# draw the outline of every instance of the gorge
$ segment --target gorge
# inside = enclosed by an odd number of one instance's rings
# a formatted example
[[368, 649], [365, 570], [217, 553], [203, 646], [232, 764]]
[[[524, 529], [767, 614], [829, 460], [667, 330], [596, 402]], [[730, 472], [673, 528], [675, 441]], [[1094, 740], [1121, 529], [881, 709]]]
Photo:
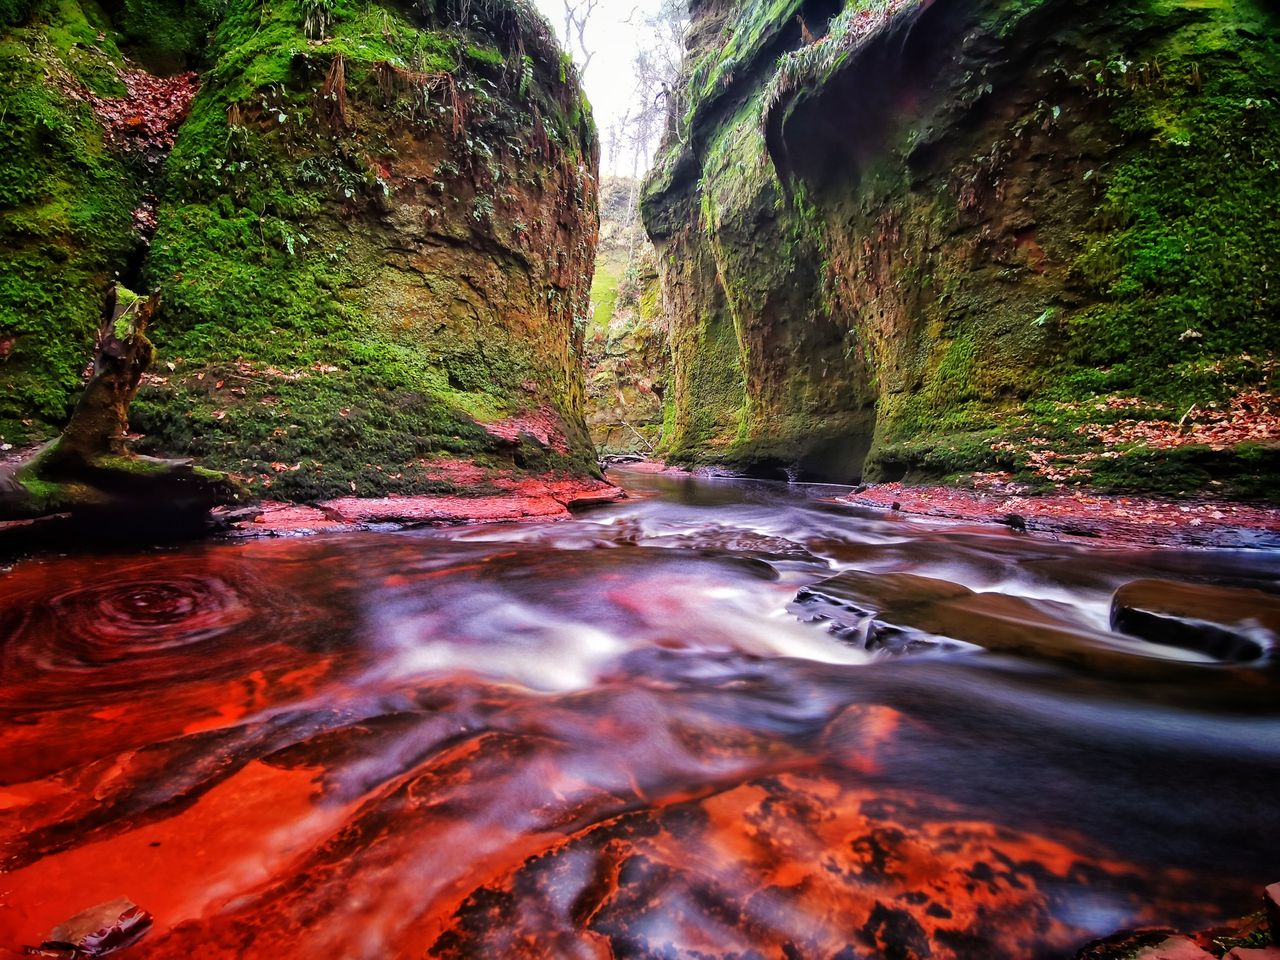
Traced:
[[807, 960], [1273, 960], [1280, 938], [1259, 894], [1280, 876], [1274, 797], [1280, 782], [1280, 309], [1280, 12], [1257, 0], [690, 0], [679, 67], [646, 102], [665, 116], [647, 176], [626, 176], [607, 157], [580, 71], [538, 9], [520, 0], [0, 0], [0, 957], [803, 958]]

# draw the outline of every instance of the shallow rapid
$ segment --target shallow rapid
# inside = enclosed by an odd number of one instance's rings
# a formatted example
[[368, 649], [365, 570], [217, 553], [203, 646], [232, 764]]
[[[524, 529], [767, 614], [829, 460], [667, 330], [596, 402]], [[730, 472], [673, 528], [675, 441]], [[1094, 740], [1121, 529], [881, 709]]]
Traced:
[[48, 557], [21, 562], [0, 577], [0, 956], [14, 954], [84, 907], [127, 895], [156, 919], [127, 957], [602, 957], [1069, 958], [1083, 941], [1119, 928], [1156, 923], [1194, 927], [1252, 910], [1259, 885], [1279, 879], [1280, 679], [1272, 654], [1246, 664], [1110, 632], [1109, 611], [1115, 589], [1139, 578], [1277, 592], [1280, 552], [1138, 550], [1061, 544], [1006, 530], [867, 513], [834, 501], [841, 489], [619, 473], [632, 497], [566, 521], [191, 545], [149, 552]]

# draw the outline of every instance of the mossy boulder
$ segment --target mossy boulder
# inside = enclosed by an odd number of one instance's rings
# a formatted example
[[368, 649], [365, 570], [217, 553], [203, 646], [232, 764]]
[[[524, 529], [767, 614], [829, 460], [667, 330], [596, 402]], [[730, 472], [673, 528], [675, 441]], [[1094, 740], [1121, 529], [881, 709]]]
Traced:
[[[850, 0], [844, 3], [703, 0], [695, 5], [692, 58], [677, 129], [648, 182], [641, 210], [656, 245], [670, 314], [673, 364], [665, 452], [674, 459], [847, 480], [956, 475], [976, 470], [1020, 472], [1028, 480], [1189, 491], [1206, 483], [1181, 474], [1190, 447], [1183, 414], [1227, 409], [1234, 397], [1269, 388], [1280, 340], [1280, 290], [1272, 274], [1280, 253], [1280, 28], [1273, 7], [1249, 0], [1214, 3], [1144, 0], [1090, 6], [1061, 0]], [[1216, 446], [1214, 479], [1239, 493], [1268, 495], [1267, 470], [1252, 448], [1229, 438]], [[1102, 442], [1098, 428], [1126, 418], [1169, 427], [1151, 442]], [[1041, 440], [1064, 460], [1046, 469]], [[1130, 457], [1145, 461], [1141, 471], [1115, 468]]]

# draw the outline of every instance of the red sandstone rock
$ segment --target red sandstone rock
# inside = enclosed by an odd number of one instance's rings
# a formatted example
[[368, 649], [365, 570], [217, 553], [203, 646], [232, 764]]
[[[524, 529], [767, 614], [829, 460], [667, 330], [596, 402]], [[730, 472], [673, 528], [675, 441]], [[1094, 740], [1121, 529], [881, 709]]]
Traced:
[[153, 922], [151, 915], [127, 898], [120, 898], [90, 907], [54, 928], [47, 939], [39, 948], [27, 948], [27, 954], [54, 957], [77, 958], [94, 958], [114, 952], [137, 941], [149, 930]]
[[350, 524], [340, 517], [316, 507], [271, 501], [267, 501], [261, 504], [261, 511], [252, 521], [253, 526], [264, 532], [304, 534], [349, 528]]
[[1182, 543], [1198, 545], [1230, 545], [1238, 541], [1241, 530], [1280, 534], [1280, 508], [1210, 500], [1175, 501], [1151, 497], [1103, 495], [1076, 491], [1027, 496], [1003, 486], [986, 490], [964, 490], [939, 486], [909, 486], [898, 483], [877, 484], [844, 499], [853, 505], [887, 510], [896, 502], [904, 513], [981, 522], [1006, 523], [1009, 515], [1016, 515], [1030, 531], [1055, 535], [1140, 543]]
[[342, 498], [326, 502], [324, 506], [333, 511], [343, 520], [352, 523], [402, 522], [451, 524], [536, 519], [568, 516], [567, 506], [547, 496], [513, 495], [492, 497], [435, 496], [395, 496], [383, 498]]
[[1184, 937], [1176, 936], [1167, 939], [1159, 944], [1139, 950], [1134, 956], [1134, 960], [1213, 960], [1213, 955], [1203, 950], [1192, 941]]
[[483, 425], [486, 432], [492, 435], [515, 443], [522, 434], [533, 437], [543, 446], [552, 449], [561, 454], [566, 454], [569, 448], [564, 435], [564, 429], [559, 415], [549, 408], [544, 407], [537, 410], [525, 412], [496, 422]]
[[570, 478], [509, 478], [495, 481], [491, 485], [505, 492], [496, 495], [482, 496], [449, 495], [393, 496], [381, 498], [344, 497], [311, 506], [268, 501], [261, 504], [259, 513], [250, 520], [231, 520], [231, 527], [237, 536], [299, 535], [360, 529], [376, 523], [423, 524], [455, 524], [562, 519], [570, 517], [569, 508], [611, 502], [624, 496], [620, 488], [592, 479]]

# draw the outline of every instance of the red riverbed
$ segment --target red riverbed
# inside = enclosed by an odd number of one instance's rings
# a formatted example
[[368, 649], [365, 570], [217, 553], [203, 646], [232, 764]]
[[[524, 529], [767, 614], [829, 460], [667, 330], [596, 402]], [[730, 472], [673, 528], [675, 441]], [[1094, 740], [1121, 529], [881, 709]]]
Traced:
[[[569, 521], [194, 545], [162, 551], [51, 557], [22, 562], [0, 578], [0, 810], [0, 956], [15, 956], [79, 910], [125, 895], [155, 916], [152, 930], [121, 957], [480, 957], [1055, 958], [1114, 928], [1159, 921], [1201, 925], [1252, 900], [1270, 862], [1264, 787], [1280, 774], [1280, 728], [1263, 695], [1275, 678], [1262, 667], [1228, 671], [1106, 634], [1095, 622], [1116, 584], [1153, 575], [1238, 583], [1275, 577], [1274, 559], [1085, 552], [1076, 546], [863, 517], [781, 488], [633, 477], [630, 500]], [[1018, 596], [1075, 638], [1133, 662], [1119, 682], [1085, 657], [1023, 659], [923, 637], [903, 657], [861, 648], [789, 612], [798, 589], [847, 568], [916, 571]], [[1151, 684], [1134, 680], [1152, 662]]]

